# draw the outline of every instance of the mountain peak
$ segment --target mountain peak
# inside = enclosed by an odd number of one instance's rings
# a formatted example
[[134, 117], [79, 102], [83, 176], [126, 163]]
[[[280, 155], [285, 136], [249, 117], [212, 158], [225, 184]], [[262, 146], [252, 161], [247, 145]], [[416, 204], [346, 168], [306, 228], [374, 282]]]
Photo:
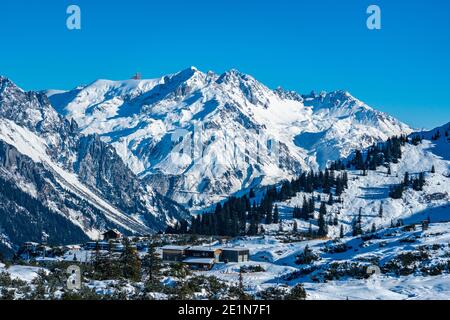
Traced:
[[8, 78], [3, 76], [0, 76], [0, 94], [4, 92], [8, 87], [11, 88], [11, 87], [15, 89], [23, 91], [17, 86], [17, 85]]

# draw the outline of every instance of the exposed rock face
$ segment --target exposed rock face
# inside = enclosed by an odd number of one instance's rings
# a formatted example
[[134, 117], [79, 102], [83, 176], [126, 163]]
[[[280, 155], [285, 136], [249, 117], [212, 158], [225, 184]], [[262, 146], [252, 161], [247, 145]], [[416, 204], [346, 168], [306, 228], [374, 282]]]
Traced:
[[[3, 244], [16, 245], [27, 232], [17, 232], [18, 224], [29, 223], [29, 228], [25, 228], [30, 235], [29, 240], [39, 240], [41, 230], [49, 235], [55, 243], [77, 241], [89, 237], [96, 238], [103, 229], [116, 227], [127, 233], [136, 233], [141, 234], [164, 230], [168, 225], [188, 216], [188, 212], [171, 200], [160, 195], [148, 186], [143, 184], [125, 164], [112, 147], [95, 135], [83, 136], [74, 120], [69, 121], [55, 111], [44, 94], [32, 92], [24, 92], [8, 79], [0, 78], [0, 181], [3, 187], [0, 191], [0, 216]], [[34, 225], [34, 232], [28, 231]]]

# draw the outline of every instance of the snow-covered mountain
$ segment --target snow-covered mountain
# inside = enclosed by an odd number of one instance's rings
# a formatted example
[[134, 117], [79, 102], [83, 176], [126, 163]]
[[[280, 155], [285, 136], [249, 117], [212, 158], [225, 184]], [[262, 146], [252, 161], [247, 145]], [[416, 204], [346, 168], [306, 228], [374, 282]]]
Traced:
[[67, 120], [55, 111], [44, 94], [33, 92], [25, 92], [8, 79], [0, 77], [0, 185], [0, 223], [2, 242], [10, 246], [25, 241], [40, 241], [43, 233], [47, 234], [53, 243], [65, 243], [89, 237], [97, 238], [100, 232], [106, 228], [115, 227], [125, 232], [142, 234], [165, 229], [167, 225], [181, 218], [186, 218], [188, 214], [182, 207], [143, 184], [123, 162], [114, 149], [94, 135], [86, 136], [81, 135], [76, 122]]
[[198, 208], [204, 207], [240, 190], [254, 186], [271, 184], [298, 174], [301, 170], [323, 168], [329, 161], [348, 156], [355, 148], [364, 148], [395, 135], [408, 134], [412, 131], [408, 126], [384, 113], [375, 110], [343, 91], [304, 95], [282, 89], [272, 90], [248, 75], [232, 70], [220, 75], [210, 72], [204, 73], [193, 67], [178, 73], [152, 80], [136, 80], [118, 81], [100, 80], [67, 92], [47, 91], [50, 101], [59, 113], [77, 122], [84, 134], [99, 134], [104, 142], [111, 143], [132, 171], [161, 192], [181, 203]]

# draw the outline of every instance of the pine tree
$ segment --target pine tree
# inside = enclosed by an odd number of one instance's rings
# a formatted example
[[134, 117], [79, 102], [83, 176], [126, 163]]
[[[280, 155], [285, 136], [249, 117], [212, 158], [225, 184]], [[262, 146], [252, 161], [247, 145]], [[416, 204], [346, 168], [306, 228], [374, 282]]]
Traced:
[[308, 212], [311, 218], [312, 217], [313, 217], [315, 210], [315, 203], [314, 196], [312, 197], [311, 198], [309, 202], [308, 208]]
[[266, 215], [266, 219], [265, 224], [272, 224], [273, 222], [273, 215], [272, 210], [271, 210], [267, 212]]
[[257, 214], [255, 213], [251, 215], [250, 226], [249, 225], [248, 235], [253, 236], [257, 235], [258, 233], [258, 223]]
[[298, 226], [297, 221], [294, 221], [293, 226], [293, 232], [294, 234], [298, 233]]
[[404, 185], [402, 184], [395, 186], [391, 188], [391, 190], [389, 194], [390, 197], [394, 199], [401, 199], [403, 195], [404, 189]]
[[375, 233], [376, 231], [376, 227], [375, 223], [373, 223], [371, 229], [371, 233]]
[[405, 172], [403, 183], [404, 186], [408, 186], [410, 183], [410, 181], [409, 172]]
[[333, 195], [330, 193], [328, 203], [328, 205], [332, 206], [334, 203]]
[[356, 220], [354, 221], [353, 226], [353, 236], [357, 236], [362, 234], [362, 209], [360, 208], [358, 216]]
[[308, 221], [310, 217], [310, 205], [306, 198], [307, 197], [304, 197], [303, 204], [301, 211], [301, 215], [300, 218], [306, 220], [304, 221]]
[[342, 224], [341, 223], [340, 230], [340, 238], [344, 238], [344, 228]]
[[239, 273], [239, 290], [240, 292], [244, 292], [244, 285], [243, 272], [242, 268], [240, 268]]
[[275, 205], [273, 216], [273, 223], [277, 224], [278, 222], [279, 224], [279, 212], [278, 205]]
[[436, 170], [434, 164], [431, 169], [431, 173], [434, 174], [436, 173]]
[[379, 209], [379, 213], [378, 215], [381, 219], [383, 216], [383, 204], [381, 204]]
[[319, 228], [318, 232], [318, 236], [323, 237], [325, 237], [327, 234], [327, 228], [326, 224], [325, 217], [327, 213], [326, 210], [326, 206], [324, 202], [322, 202], [319, 212], [318, 226]]
[[141, 263], [136, 249], [131, 246], [130, 241], [126, 238], [124, 241], [124, 247], [125, 245], [124, 251], [120, 257], [120, 261], [122, 272], [123, 277], [130, 280], [137, 282], [141, 280]]
[[142, 265], [143, 269], [147, 275], [146, 288], [149, 290], [157, 290], [160, 286], [161, 273], [162, 265], [162, 261], [157, 252], [156, 253], [156, 248], [153, 244], [149, 246], [148, 253], [143, 257]]
[[259, 233], [261, 234], [265, 234], [265, 229], [261, 224]]

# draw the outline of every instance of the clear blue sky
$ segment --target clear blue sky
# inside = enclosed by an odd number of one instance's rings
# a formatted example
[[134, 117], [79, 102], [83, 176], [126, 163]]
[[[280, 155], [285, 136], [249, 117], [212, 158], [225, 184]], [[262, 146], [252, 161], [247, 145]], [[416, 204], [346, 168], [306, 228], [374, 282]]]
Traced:
[[[126, 79], [139, 70], [147, 79], [178, 71], [192, 65], [203, 71], [211, 70], [220, 73], [233, 67], [250, 74], [271, 87], [280, 86], [303, 93], [311, 91], [345, 89], [377, 109], [387, 112], [416, 127], [432, 127], [450, 121], [450, 0], [309, 0], [278, 0], [274, 1], [254, 0], [132, 0], [122, 1], [92, 0], [0, 0], [0, 74], [7, 76], [29, 91], [50, 88], [67, 89], [90, 82], [98, 78]], [[66, 27], [66, 9], [69, 4], [78, 4], [82, 11], [82, 31], [69, 31]], [[366, 10], [369, 4], [378, 4], [382, 10], [382, 31], [371, 31], [366, 28]]]

